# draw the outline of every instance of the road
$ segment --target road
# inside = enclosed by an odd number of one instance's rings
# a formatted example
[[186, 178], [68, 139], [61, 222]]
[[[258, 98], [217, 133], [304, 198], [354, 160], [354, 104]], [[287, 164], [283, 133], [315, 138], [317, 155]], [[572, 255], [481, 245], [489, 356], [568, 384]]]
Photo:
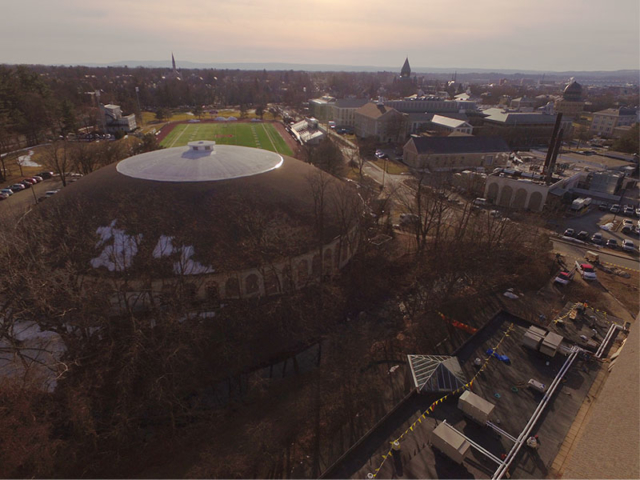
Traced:
[[562, 254], [568, 259], [567, 264], [570, 265], [576, 260], [584, 258], [586, 250], [593, 251], [599, 254], [600, 262], [606, 265], [619, 267], [637, 272], [640, 271], [640, 262], [637, 255], [633, 256], [620, 252], [614, 253], [604, 248], [599, 250], [593, 245], [585, 245], [575, 244], [552, 238], [552, 242], [554, 247], [554, 251]]

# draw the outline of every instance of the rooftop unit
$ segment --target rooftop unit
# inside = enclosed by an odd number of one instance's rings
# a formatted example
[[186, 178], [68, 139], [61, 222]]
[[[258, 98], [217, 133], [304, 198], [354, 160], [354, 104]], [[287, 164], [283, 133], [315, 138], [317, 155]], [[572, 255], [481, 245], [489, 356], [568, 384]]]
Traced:
[[467, 389], [460, 397], [458, 403], [458, 408], [467, 416], [481, 425], [485, 425], [489, 420], [495, 408], [495, 405], [479, 396]]
[[432, 433], [431, 438], [431, 445], [458, 464], [462, 464], [465, 459], [469, 456], [471, 445], [454, 427], [443, 421]]
[[564, 338], [560, 335], [549, 331], [543, 340], [539, 350], [543, 354], [551, 357], [555, 356], [555, 355], [561, 344], [563, 339]]
[[552, 357], [557, 353], [563, 340], [562, 336], [553, 332], [548, 332], [536, 326], [530, 326], [522, 340], [522, 345], [533, 350], [539, 351], [543, 354]]
[[534, 350], [539, 350], [540, 345], [546, 334], [546, 331], [540, 328], [532, 326], [526, 331], [522, 341], [522, 345]]

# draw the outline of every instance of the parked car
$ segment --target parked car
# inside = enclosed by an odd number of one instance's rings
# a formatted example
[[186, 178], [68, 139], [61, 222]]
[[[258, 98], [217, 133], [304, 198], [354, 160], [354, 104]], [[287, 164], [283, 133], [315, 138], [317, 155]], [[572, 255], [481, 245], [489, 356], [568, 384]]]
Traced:
[[575, 234], [575, 230], [571, 228], [567, 228], [564, 232], [564, 236], [571, 237], [573, 237]]
[[633, 225], [624, 225], [621, 230], [621, 233], [626, 234], [631, 234], [635, 232], [635, 227], [634, 229]]
[[563, 285], [567, 285], [571, 281], [573, 277], [573, 273], [567, 272], [568, 271], [563, 271], [558, 274], [554, 280], [554, 283], [558, 283]]
[[46, 171], [36, 174], [46, 180], [51, 178], [54, 176], [54, 172]]
[[591, 241], [595, 244], [601, 244], [603, 240], [602, 234], [598, 232], [597, 232], [591, 237]]
[[629, 205], [625, 205], [623, 210], [623, 214], [629, 216], [633, 216], [634, 214], [634, 209], [633, 207]]
[[624, 219], [623, 222], [623, 227], [626, 226], [633, 226], [633, 221], [629, 219]]
[[56, 190], [46, 191], [44, 196], [47, 197], [47, 198], [52, 196], [59, 192], [59, 189]]
[[622, 250], [631, 252], [635, 252], [635, 248], [634, 243], [630, 240], [625, 239], [625, 240], [622, 241]]
[[619, 204], [615, 204], [610, 208], [610, 212], [616, 214], [620, 212], [620, 206]]
[[580, 231], [576, 237], [577, 239], [585, 241], [589, 239], [589, 233], [586, 231]]
[[7, 199], [9, 196], [9, 195], [5, 193], [1, 193], [0, 191], [0, 201]]
[[420, 223], [420, 217], [415, 214], [405, 213], [400, 215], [400, 224], [401, 226], [412, 225], [412, 224], [417, 225]]
[[576, 269], [580, 274], [584, 280], [588, 280], [589, 281], [598, 279], [594, 269], [592, 265], [588, 263], [582, 263], [579, 261], [575, 262]]
[[10, 196], [14, 194], [14, 191], [12, 189], [8, 188], [3, 188], [5, 189], [0, 190], [0, 193], [4, 193]]
[[617, 249], [618, 245], [617, 240], [615, 239], [608, 239], [606, 243], [606, 246], [613, 249]]
[[487, 200], [484, 198], [477, 198], [472, 201], [473, 205], [480, 206], [486, 206], [487, 204]]
[[33, 178], [26, 178], [21, 181], [23, 183], [28, 183], [29, 185], [33, 185], [39, 183]]
[[26, 188], [31, 188], [32, 184], [33, 185], [32, 183], [27, 181], [28, 180], [24, 180], [20, 183]]
[[31, 178], [34, 178], [39, 183], [43, 181], [45, 179], [41, 176], [37, 175]]
[[640, 207], [637, 207], [635, 210], [635, 212], [636, 216], [640, 217]]
[[608, 204], [606, 203], [602, 203], [598, 205], [599, 210], [605, 211], [609, 209], [610, 208]]
[[17, 183], [17, 184], [12, 185], [9, 187], [12, 191], [16, 192], [24, 190], [27, 188], [25, 185], [21, 183]]

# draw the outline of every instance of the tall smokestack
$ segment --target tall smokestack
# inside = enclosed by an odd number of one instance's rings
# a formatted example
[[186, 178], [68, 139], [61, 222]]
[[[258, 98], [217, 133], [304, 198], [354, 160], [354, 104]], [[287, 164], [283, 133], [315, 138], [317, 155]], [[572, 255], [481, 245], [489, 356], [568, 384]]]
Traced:
[[562, 113], [558, 113], [556, 118], [556, 122], [553, 131], [552, 136], [550, 140], [548, 150], [544, 164], [543, 170], [543, 174], [547, 173], [551, 160], [556, 139], [560, 126], [562, 117]]
[[556, 141], [554, 145], [549, 147], [550, 152], [552, 149], [553, 151], [547, 171], [545, 180], [547, 184], [551, 183], [552, 176], [554, 172], [557, 159], [559, 153], [561, 148], [563, 135], [563, 129], [561, 129], [557, 137]]

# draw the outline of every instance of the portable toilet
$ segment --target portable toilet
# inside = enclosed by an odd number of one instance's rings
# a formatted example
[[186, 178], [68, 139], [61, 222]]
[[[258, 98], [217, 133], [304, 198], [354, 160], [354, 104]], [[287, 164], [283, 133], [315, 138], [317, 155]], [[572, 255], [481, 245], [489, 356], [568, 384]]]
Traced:
[[548, 332], [542, 342], [540, 346], [540, 352], [550, 357], [554, 357], [560, 345], [563, 340], [562, 336], [553, 332]]
[[522, 341], [522, 345], [531, 349], [535, 350], [539, 350], [540, 345], [546, 335], [546, 331], [536, 326], [532, 326], [526, 331]]
[[450, 458], [458, 464], [462, 464], [465, 459], [469, 455], [471, 446], [470, 442], [452, 426], [444, 421], [432, 432], [431, 439], [431, 445]]
[[490, 417], [493, 412], [495, 405], [479, 396], [467, 389], [459, 398], [458, 403], [458, 408], [467, 416], [478, 423], [484, 425], [488, 422]]

